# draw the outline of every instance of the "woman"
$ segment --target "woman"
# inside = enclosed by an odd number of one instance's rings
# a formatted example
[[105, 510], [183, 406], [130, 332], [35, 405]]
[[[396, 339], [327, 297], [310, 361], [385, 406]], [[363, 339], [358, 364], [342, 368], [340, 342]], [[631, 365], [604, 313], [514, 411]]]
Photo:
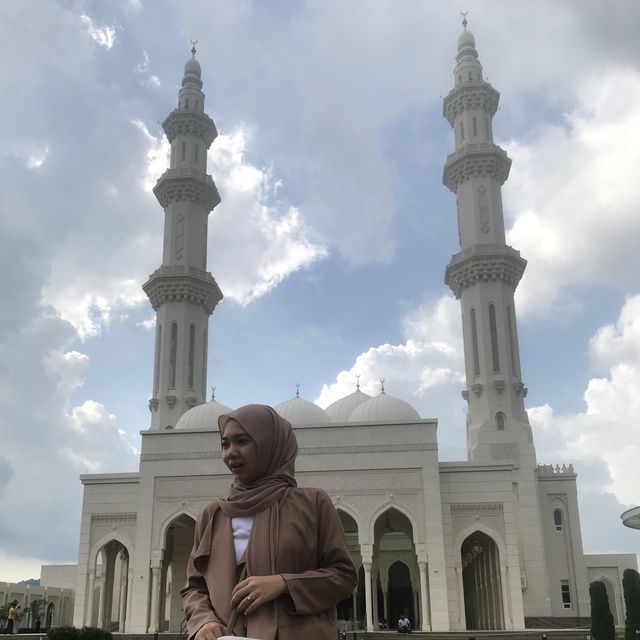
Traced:
[[329, 496], [320, 489], [298, 488], [294, 476], [294, 465], [298, 449], [292, 426], [269, 406], [248, 405], [219, 418], [223, 462], [235, 476], [227, 496], [211, 502], [200, 514], [196, 526], [194, 544], [187, 570], [187, 583], [181, 593], [187, 621], [189, 640], [213, 640], [225, 635], [245, 635], [262, 640], [335, 640], [337, 631], [335, 605], [352, 594], [356, 584], [356, 575], [339, 518]]

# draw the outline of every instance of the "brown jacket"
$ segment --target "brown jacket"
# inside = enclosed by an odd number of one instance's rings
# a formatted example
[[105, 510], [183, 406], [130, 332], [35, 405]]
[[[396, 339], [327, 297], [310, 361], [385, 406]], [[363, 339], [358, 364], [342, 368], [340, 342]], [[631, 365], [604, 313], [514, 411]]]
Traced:
[[[287, 582], [288, 592], [274, 603], [278, 609], [278, 640], [335, 640], [337, 629], [335, 604], [351, 595], [357, 583], [357, 578], [339, 518], [329, 496], [320, 489], [292, 488], [280, 506], [280, 527], [276, 571]], [[230, 521], [219, 509], [217, 501], [213, 501], [200, 513], [196, 526], [194, 544], [187, 568], [187, 584], [181, 591], [190, 640], [205, 623], [219, 621], [226, 625], [230, 615], [229, 595], [234, 585], [222, 584], [221, 576], [236, 575], [234, 550]], [[240, 615], [233, 632], [244, 635], [244, 621]], [[212, 541], [216, 538], [216, 554], [212, 552]]]

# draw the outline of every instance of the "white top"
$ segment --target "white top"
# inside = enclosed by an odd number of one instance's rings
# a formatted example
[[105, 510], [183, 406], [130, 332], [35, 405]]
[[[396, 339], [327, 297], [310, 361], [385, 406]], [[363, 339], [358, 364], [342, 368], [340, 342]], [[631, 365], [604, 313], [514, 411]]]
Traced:
[[231, 523], [234, 543], [236, 562], [238, 565], [247, 547], [253, 524], [254, 516], [248, 516], [246, 517], [237, 517], [231, 518]]

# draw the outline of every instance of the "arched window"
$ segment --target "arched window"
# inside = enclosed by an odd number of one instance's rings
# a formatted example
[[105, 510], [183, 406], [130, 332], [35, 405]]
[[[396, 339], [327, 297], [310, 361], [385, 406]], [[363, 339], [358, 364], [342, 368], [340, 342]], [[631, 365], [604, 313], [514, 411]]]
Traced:
[[203, 333], [202, 354], [202, 392], [204, 400], [206, 401], [206, 397], [207, 367], [207, 330], [205, 329]]
[[177, 345], [178, 333], [177, 323], [173, 322], [171, 326], [170, 358], [169, 369], [169, 388], [175, 388], [176, 378]]
[[476, 313], [474, 308], [472, 308], [470, 313], [471, 317], [471, 323], [472, 343], [473, 351], [474, 373], [475, 376], [479, 376], [480, 372], [479, 353], [477, 328]]
[[195, 145], [194, 154], [194, 162], [198, 162], [199, 149], [198, 144]]
[[499, 411], [496, 415], [496, 427], [498, 431], [504, 431], [506, 427], [506, 417], [504, 413], [500, 412]]
[[464, 131], [464, 122], [462, 121], [460, 121], [460, 140], [463, 141], [464, 141], [465, 136]]
[[473, 79], [472, 71], [469, 71], [468, 74], [468, 80], [470, 81], [474, 80]]
[[473, 135], [476, 136], [478, 135], [477, 126], [477, 118], [475, 117], [473, 117]]
[[189, 336], [189, 343], [188, 366], [188, 385], [189, 389], [194, 389], [194, 367], [195, 345], [195, 325], [192, 324], [190, 327]]
[[161, 357], [162, 347], [162, 326], [163, 325], [159, 324], [157, 329], [156, 342], [155, 360], [154, 369], [154, 393], [157, 393], [159, 389], [159, 378]]
[[512, 371], [514, 375], [520, 375], [519, 369], [517, 365], [516, 352], [515, 348], [516, 346], [516, 342], [514, 334], [514, 325], [513, 312], [511, 306], [507, 306], [506, 311], [507, 316], [508, 334], [510, 350], [511, 361]]
[[563, 515], [561, 510], [559, 509], [555, 509], [553, 514], [554, 518], [554, 523], [556, 532], [557, 531], [562, 531], [563, 529]]
[[489, 315], [490, 333], [492, 350], [493, 370], [494, 374], [500, 372], [500, 367], [498, 345], [497, 326], [496, 321], [495, 306], [492, 304], [489, 305]]
[[181, 159], [184, 160], [185, 160], [186, 156], [186, 142], [182, 142], [181, 151]]

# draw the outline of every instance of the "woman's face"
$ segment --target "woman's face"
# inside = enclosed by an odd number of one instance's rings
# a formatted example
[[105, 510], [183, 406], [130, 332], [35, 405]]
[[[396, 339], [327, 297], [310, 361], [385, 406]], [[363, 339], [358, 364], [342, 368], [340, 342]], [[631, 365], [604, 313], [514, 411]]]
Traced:
[[222, 457], [225, 464], [239, 481], [245, 483], [249, 483], [256, 479], [258, 475], [257, 470], [257, 447], [256, 443], [236, 420], [229, 420], [226, 424], [224, 430], [224, 434], [221, 439]]

